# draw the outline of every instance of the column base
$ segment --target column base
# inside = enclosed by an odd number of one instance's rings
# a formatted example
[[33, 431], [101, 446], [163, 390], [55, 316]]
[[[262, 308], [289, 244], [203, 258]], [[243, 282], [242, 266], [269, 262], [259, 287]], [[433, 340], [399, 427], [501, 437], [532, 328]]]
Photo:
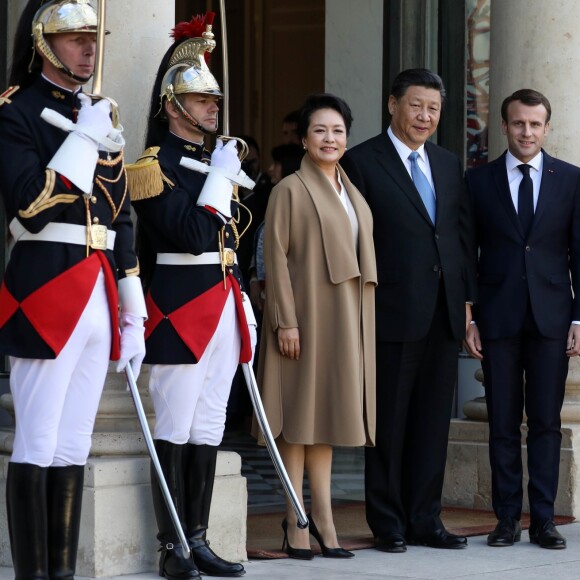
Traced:
[[[109, 577], [157, 570], [158, 558], [156, 534], [157, 530], [151, 501], [149, 458], [144, 456], [91, 457], [86, 464], [77, 570], [77, 576], [94, 577]], [[216, 478], [210, 516], [208, 535], [213, 550], [222, 557], [231, 561], [247, 561], [246, 544], [247, 489], [245, 478], [241, 476], [241, 460], [238, 454], [231, 452], [219, 452], [216, 471]], [[0, 501], [0, 566], [12, 566], [8, 536], [5, 501]], [[0, 455], [0, 497], [4, 498], [9, 455]]]
[[[484, 422], [454, 419], [450, 426], [447, 461], [443, 492], [443, 505], [485, 510], [492, 510], [491, 493], [491, 474], [488, 449], [489, 425]], [[580, 425], [566, 424], [562, 426], [562, 439], [560, 463], [559, 485], [555, 508], [556, 515], [580, 517], [580, 488], [576, 484], [580, 479]], [[524, 474], [524, 499], [523, 512], [529, 512], [529, 505], [527, 497], [527, 460], [525, 440], [528, 429], [522, 425], [522, 455]]]

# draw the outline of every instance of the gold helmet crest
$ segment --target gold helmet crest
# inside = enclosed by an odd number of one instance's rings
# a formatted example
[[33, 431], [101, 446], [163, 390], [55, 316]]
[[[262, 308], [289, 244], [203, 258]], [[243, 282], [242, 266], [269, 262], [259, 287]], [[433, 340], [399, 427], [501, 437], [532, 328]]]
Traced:
[[204, 17], [199, 16], [195, 17], [189, 22], [183, 22], [176, 25], [172, 32], [172, 36], [177, 40], [186, 39], [176, 46], [168, 62], [168, 68], [161, 83], [161, 101], [164, 97], [175, 103], [175, 95], [191, 93], [207, 94], [222, 97], [223, 95], [215, 78], [208, 68], [206, 60], [214, 49], [216, 45], [212, 28], [214, 13], [209, 11]]

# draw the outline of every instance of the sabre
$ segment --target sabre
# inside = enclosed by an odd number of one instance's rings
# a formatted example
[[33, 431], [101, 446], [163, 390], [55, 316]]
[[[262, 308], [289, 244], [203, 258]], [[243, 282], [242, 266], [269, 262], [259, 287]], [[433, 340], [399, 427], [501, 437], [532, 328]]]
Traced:
[[113, 127], [119, 127], [119, 110], [117, 102], [113, 99], [102, 95], [102, 84], [104, 65], [104, 54], [106, 29], [105, 25], [106, 21], [106, 0], [98, 0], [97, 15], [98, 16], [97, 23], [96, 56], [93, 77], [93, 83], [91, 96], [100, 99], [106, 98], [111, 104], [111, 115]]
[[[252, 403], [260, 429], [264, 437], [265, 443], [277, 473], [288, 498], [297, 516], [298, 527], [304, 530], [308, 525], [308, 520], [302, 506], [299, 501], [278, 451], [276, 444], [267, 421], [252, 367], [247, 363], [242, 363], [242, 368]], [[225, 6], [224, 0], [220, 0], [221, 25], [223, 48], [223, 68], [224, 72], [223, 87], [223, 121], [225, 136], [219, 136], [224, 140], [235, 139], [242, 144], [242, 151], [239, 155], [242, 160], [248, 149], [246, 143], [239, 139], [228, 136], [229, 130], [229, 89], [227, 71], [227, 47], [226, 40], [227, 36]], [[180, 164], [188, 169], [205, 173], [218, 170], [214, 167], [194, 162], [186, 158], [182, 158]], [[231, 181], [237, 184], [246, 177], [241, 170], [239, 176], [227, 176]], [[249, 190], [253, 188], [254, 182], [250, 182]]]
[[106, 13], [106, 0], [98, 0], [97, 17], [98, 26], [97, 29], [96, 55], [95, 66], [93, 76], [93, 80], [92, 93], [95, 95], [101, 95], [102, 89], [102, 81], [104, 62], [104, 48], [106, 29], [105, 31]]
[[[308, 520], [295, 492], [278, 451], [277, 447], [266, 418], [253, 370], [250, 364], [246, 363], [242, 363], [242, 369], [247, 386], [260, 429], [264, 437], [265, 443], [277, 473], [288, 498], [297, 516], [299, 528], [303, 529], [308, 526]], [[206, 173], [216, 169], [202, 163], [192, 162], [193, 160], [183, 157], [179, 164], [191, 170]]]
[[248, 363], [242, 363], [241, 365], [257, 420], [273, 464], [288, 498], [297, 516], [299, 529], [304, 529], [308, 527], [308, 520], [306, 515], [291, 483], [282, 460], [279, 453], [265, 414], [252, 366]]
[[185, 556], [189, 558], [190, 554], [189, 545], [182, 528], [180, 520], [173, 502], [166, 482], [161, 467], [149, 428], [146, 416], [139, 393], [130, 362], [128, 363], [125, 370], [128, 385], [136, 410], [139, 422], [143, 433], [147, 448], [156, 472], [159, 484], [173, 524], [180, 541]]

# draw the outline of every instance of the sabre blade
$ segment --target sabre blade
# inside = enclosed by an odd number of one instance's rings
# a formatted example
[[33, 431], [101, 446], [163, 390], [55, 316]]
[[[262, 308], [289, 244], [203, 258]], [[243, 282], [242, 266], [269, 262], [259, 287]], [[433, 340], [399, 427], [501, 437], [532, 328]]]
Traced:
[[288, 498], [297, 516], [299, 528], [304, 529], [308, 526], [308, 520], [303, 508], [295, 492], [279, 453], [265, 414], [252, 366], [247, 363], [242, 363], [242, 368], [243, 372], [259, 426], [262, 433], [269, 453], [276, 471]]
[[[173, 524], [186, 557], [190, 557], [190, 551], [188, 543], [184, 533], [161, 467], [149, 428], [146, 416], [139, 393], [130, 362], [125, 369], [128, 384], [136, 410], [138, 418], [144, 437], [147, 448], [156, 472], [159, 484]], [[154, 485], [155, 481], [150, 483]]]

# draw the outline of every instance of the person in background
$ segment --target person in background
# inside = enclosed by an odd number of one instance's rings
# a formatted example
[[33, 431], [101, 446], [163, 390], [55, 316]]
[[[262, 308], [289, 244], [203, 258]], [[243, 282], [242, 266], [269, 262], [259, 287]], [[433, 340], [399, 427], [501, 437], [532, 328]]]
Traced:
[[[197, 578], [200, 572], [211, 576], [230, 577], [241, 576], [246, 572], [240, 563], [225, 561], [210, 548], [207, 536], [218, 449], [223, 437], [228, 398], [233, 377], [239, 362], [250, 362], [256, 335], [255, 321], [248, 298], [242, 291], [243, 283], [235, 252], [238, 234], [234, 218], [238, 205], [233, 199], [233, 185], [223, 173], [239, 174], [241, 165], [233, 139], [224, 144], [219, 138], [211, 157], [204, 145], [205, 137], [216, 133], [221, 89], [206, 64], [205, 55], [215, 47], [211, 26], [213, 12], [188, 22], [178, 23], [173, 31], [174, 42], [163, 57], [152, 92], [145, 151], [135, 165], [128, 168], [132, 203], [138, 217], [138, 246], [144, 269], [149, 317], [146, 327], [147, 362], [152, 364], [149, 387], [156, 417], [154, 438], [159, 460], [191, 550], [191, 558], [186, 558], [174, 528], [155, 473], [152, 471], [152, 492], [161, 549], [159, 574], [167, 578]], [[211, 165], [208, 176], [180, 165], [183, 157]]]
[[273, 186], [269, 173], [261, 170], [260, 157], [260, 151], [257, 141], [249, 135], [241, 135], [240, 138], [247, 143], [249, 151], [247, 156], [242, 162], [242, 167], [245, 172], [255, 183], [254, 189], [250, 190], [239, 188], [240, 200], [244, 207], [239, 210], [238, 223], [241, 235], [237, 253], [238, 261], [247, 287], [249, 280], [249, 273], [253, 250], [253, 239], [259, 224], [263, 221], [270, 193]]
[[290, 112], [284, 116], [282, 123], [282, 144], [296, 144], [301, 145], [301, 140], [298, 131], [299, 115], [299, 111], [295, 110]]
[[[145, 351], [143, 335], [146, 310], [139, 276], [139, 265], [133, 247], [133, 229], [126, 186], [121, 129], [112, 125], [110, 100], [93, 100], [81, 90], [94, 73], [98, 21], [96, 12], [87, 0], [29, 0], [21, 15], [16, 32], [9, 88], [0, 98], [0, 190], [9, 227], [11, 252], [0, 292], [0, 354], [10, 357], [10, 389], [14, 404], [16, 427], [6, 486], [7, 516], [14, 575], [19, 580], [56, 578], [70, 580], [74, 579], [79, 538], [85, 464], [91, 447], [91, 436], [110, 360], [118, 360], [117, 371], [124, 371], [129, 363], [137, 377]], [[46, 108], [73, 124], [70, 134], [52, 125], [40, 116]]]
[[472, 234], [469, 207], [461, 164], [456, 155], [428, 141], [438, 127], [446, 90], [440, 77], [427, 69], [408, 69], [398, 74], [393, 83], [388, 103], [391, 120], [388, 130], [353, 148], [345, 161], [345, 168], [371, 207], [374, 221], [374, 234], [379, 282], [376, 293], [377, 357], [377, 405], [378, 413], [376, 447], [366, 449], [365, 478], [367, 521], [376, 539], [377, 549], [388, 552], [405, 552], [407, 542], [438, 548], [463, 548], [468, 544], [466, 538], [447, 532], [440, 518], [449, 425], [457, 374], [459, 345], [471, 320], [471, 303], [475, 298], [475, 259], [472, 255]]
[[[254, 236], [254, 248], [250, 268], [250, 297], [252, 304], [256, 310], [259, 331], [261, 326], [261, 314], [265, 297], [265, 273], [263, 253], [264, 220], [259, 225]], [[300, 145], [292, 144], [283, 144], [272, 148], [271, 155], [273, 161], [269, 167], [268, 172], [272, 184], [275, 185], [280, 182], [283, 178], [293, 173], [299, 169], [304, 153], [303, 149]], [[259, 345], [260, 332], [257, 340]]]
[[324, 93], [308, 96], [301, 110], [298, 130], [306, 153], [297, 172], [281, 180], [273, 190], [265, 218], [264, 259], [267, 281], [259, 366], [259, 378], [266, 415], [294, 489], [302, 502], [304, 470], [308, 473], [312, 500], [308, 529], [298, 530], [296, 516], [289, 504], [283, 524], [284, 547], [291, 558], [312, 559], [309, 532], [317, 540], [325, 557], [348, 558], [354, 554], [339, 546], [332, 513], [330, 484], [333, 446], [373, 445], [375, 428], [374, 291], [376, 275], [371, 213], [363, 198], [347, 178], [339, 163], [345, 151], [352, 118], [348, 105], [339, 97]]
[[536, 90], [522, 89], [505, 98], [501, 108], [502, 128], [509, 148], [497, 159], [482, 167], [467, 171], [467, 182], [473, 205], [478, 261], [479, 298], [466, 340], [470, 353], [482, 362], [490, 431], [489, 448], [492, 477], [492, 505], [499, 522], [487, 540], [488, 546], [511, 546], [520, 539], [523, 492], [523, 472], [521, 452], [521, 426], [524, 408], [527, 416], [527, 457], [529, 477], [528, 490], [531, 521], [529, 536], [531, 542], [548, 549], [566, 549], [566, 542], [554, 525], [554, 505], [558, 488], [561, 437], [561, 410], [564, 397], [569, 358], [580, 354], [580, 168], [551, 157], [541, 148], [550, 126], [551, 107], [547, 98]]

